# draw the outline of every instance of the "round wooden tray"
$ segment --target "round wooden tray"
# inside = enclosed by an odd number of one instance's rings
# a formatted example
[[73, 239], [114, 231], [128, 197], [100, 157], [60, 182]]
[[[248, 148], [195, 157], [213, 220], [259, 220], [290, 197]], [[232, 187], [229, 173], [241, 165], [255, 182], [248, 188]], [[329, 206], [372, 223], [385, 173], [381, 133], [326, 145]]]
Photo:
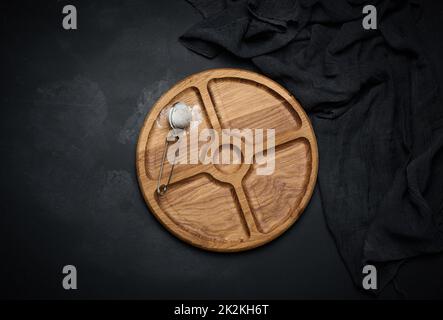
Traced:
[[[253, 72], [235, 69], [214, 69], [192, 75], [178, 83], [158, 100], [145, 120], [138, 141], [136, 158], [137, 174], [142, 193], [152, 212], [165, 227], [180, 239], [201, 248], [214, 251], [238, 251], [250, 249], [264, 244], [278, 237], [296, 221], [308, 203], [315, 185], [318, 167], [318, 154], [316, 140], [310, 121], [294, 97], [284, 88], [270, 79]], [[275, 129], [275, 169], [271, 175], [259, 175], [257, 169], [264, 164], [244, 160], [245, 146], [256, 142], [242, 138], [241, 164], [181, 164], [177, 161], [168, 190], [163, 196], [156, 193], [158, 176], [167, 135], [170, 129], [167, 123], [167, 112], [172, 105], [179, 101], [193, 107], [193, 120], [197, 121], [199, 132], [205, 128], [215, 129], [222, 136], [222, 129], [263, 129], [266, 137], [266, 129]], [[161, 182], [166, 183], [171, 165], [166, 161]], [[178, 157], [191, 157], [192, 147]], [[206, 142], [198, 142], [199, 149]]]

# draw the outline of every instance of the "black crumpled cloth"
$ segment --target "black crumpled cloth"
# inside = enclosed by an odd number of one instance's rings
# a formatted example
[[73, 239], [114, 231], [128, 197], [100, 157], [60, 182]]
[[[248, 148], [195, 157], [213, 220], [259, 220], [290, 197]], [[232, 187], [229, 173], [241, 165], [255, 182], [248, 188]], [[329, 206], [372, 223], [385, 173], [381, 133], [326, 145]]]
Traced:
[[[363, 265], [369, 264], [378, 266], [379, 288], [383, 287], [394, 278], [398, 268], [405, 259], [419, 255], [443, 250], [443, 107], [438, 98], [438, 88], [422, 48], [415, 24], [420, 14], [420, 2], [416, 1], [373, 1], [369, 2], [354, 0], [253, 0], [249, 1], [187, 0], [202, 13], [204, 19], [188, 30], [180, 39], [186, 47], [209, 58], [216, 56], [223, 49], [239, 57], [250, 59], [263, 73], [286, 87], [299, 100], [313, 122], [319, 146], [319, 185], [325, 217], [340, 252], [356, 284], [361, 287]], [[364, 30], [362, 26], [364, 4], [376, 5], [378, 15], [378, 30]]]

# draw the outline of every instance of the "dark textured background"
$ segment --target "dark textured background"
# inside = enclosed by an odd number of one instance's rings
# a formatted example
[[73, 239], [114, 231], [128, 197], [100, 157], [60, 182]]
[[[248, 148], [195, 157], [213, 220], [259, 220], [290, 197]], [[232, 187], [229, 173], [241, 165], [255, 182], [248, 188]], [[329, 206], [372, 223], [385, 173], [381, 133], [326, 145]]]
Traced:
[[[187, 50], [178, 43], [177, 37], [201, 18], [184, 0], [152, 1], [144, 0], [122, 1], [73, 1], [14, 2], [1, 4], [1, 64], [1, 154], [0, 293], [2, 298], [305, 298], [373, 298], [355, 288], [326, 227], [317, 191], [300, 220], [280, 238], [261, 248], [238, 254], [219, 254], [202, 251], [179, 241], [165, 230], [149, 212], [139, 192], [135, 172], [135, 144], [143, 119], [156, 99], [177, 81], [195, 72], [218, 67], [238, 67], [254, 70], [250, 64], [225, 54], [213, 60], [207, 60]], [[443, 254], [412, 259], [401, 268], [398, 278], [400, 287], [409, 298], [443, 298]], [[443, 85], [443, 25], [443, 2], [426, 0], [420, 28], [439, 83]], [[66, 4], [75, 4], [78, 10], [78, 31], [65, 31], [61, 26], [61, 9]], [[65, 291], [62, 287], [62, 267], [67, 264], [76, 265], [78, 272], [78, 291]], [[382, 298], [400, 298], [390, 285], [382, 294]]]

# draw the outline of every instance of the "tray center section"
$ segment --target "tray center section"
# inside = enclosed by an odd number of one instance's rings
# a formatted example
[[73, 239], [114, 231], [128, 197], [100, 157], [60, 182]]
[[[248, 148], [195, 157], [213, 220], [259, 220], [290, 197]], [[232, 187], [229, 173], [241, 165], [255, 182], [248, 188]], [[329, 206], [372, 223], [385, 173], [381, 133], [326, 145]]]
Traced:
[[236, 172], [241, 168], [243, 160], [243, 156], [241, 151], [239, 147], [235, 145], [231, 144], [223, 144], [218, 147], [214, 153], [213, 158], [213, 163], [216, 169], [225, 174], [232, 174]]

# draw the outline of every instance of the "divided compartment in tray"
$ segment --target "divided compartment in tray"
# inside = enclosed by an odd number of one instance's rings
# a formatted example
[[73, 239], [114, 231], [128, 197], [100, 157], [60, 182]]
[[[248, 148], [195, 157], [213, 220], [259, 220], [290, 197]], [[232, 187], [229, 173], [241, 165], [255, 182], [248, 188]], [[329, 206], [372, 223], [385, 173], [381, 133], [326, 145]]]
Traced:
[[[274, 128], [277, 134], [286, 131], [288, 127], [295, 131], [301, 127], [301, 120], [293, 108], [286, 100], [273, 90], [257, 82], [251, 80], [229, 77], [224, 78], [214, 78], [208, 82], [208, 90], [221, 124], [222, 128], [251, 129], [259, 129]], [[252, 114], [250, 110], [254, 110]]]
[[[146, 149], [146, 157], [145, 166], [148, 177], [152, 180], [157, 180], [165, 146], [165, 140], [170, 130], [168, 122], [168, 111], [173, 104], [180, 101], [193, 108], [193, 117], [192, 121], [199, 121], [198, 130], [200, 131], [206, 128], [211, 128], [207, 113], [203, 104], [200, 93], [197, 88], [191, 87], [181, 92], [165, 105], [154, 122], [148, 138]], [[200, 163], [196, 164], [189, 164], [190, 160], [190, 153], [199, 151], [191, 150], [191, 145], [189, 142], [189, 133], [183, 138], [187, 140], [187, 152], [179, 155], [176, 160], [176, 164], [174, 170], [174, 174], [180, 173], [182, 170], [191, 168], [202, 165]], [[167, 175], [172, 167], [168, 160], [164, 162], [163, 176]], [[185, 161], [187, 156], [187, 165], [179, 165]], [[203, 142], [199, 142], [198, 145], [199, 149]]]
[[258, 175], [256, 170], [264, 165], [254, 163], [243, 180], [243, 185], [248, 202], [257, 224], [257, 228], [264, 233], [269, 233], [276, 227], [281, 224], [293, 215], [298, 215], [300, 211], [298, 207], [305, 193], [311, 170], [311, 148], [308, 140], [304, 138], [300, 138], [279, 146], [275, 147], [275, 172], [270, 175]]
[[173, 221], [181, 228], [203, 239], [220, 242], [227, 242], [231, 241], [240, 242], [248, 238], [248, 230], [245, 224], [239, 203], [236, 195], [231, 185], [217, 181], [208, 174], [203, 173], [181, 181], [176, 183], [171, 186], [167, 193], [162, 196], [157, 196], [157, 200], [160, 206]]

